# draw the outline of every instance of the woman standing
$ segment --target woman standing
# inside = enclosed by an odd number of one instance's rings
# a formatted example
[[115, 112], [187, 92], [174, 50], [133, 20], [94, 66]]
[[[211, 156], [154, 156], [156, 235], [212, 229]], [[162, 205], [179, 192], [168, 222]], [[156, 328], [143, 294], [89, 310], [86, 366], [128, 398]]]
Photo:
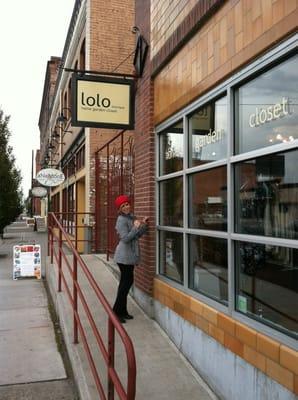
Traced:
[[145, 217], [141, 222], [131, 214], [131, 208], [129, 196], [121, 195], [116, 198], [115, 203], [118, 210], [118, 216], [116, 224], [116, 230], [120, 239], [115, 251], [114, 260], [118, 265], [121, 273], [116, 300], [114, 305], [113, 310], [118, 317], [121, 323], [125, 323], [127, 319], [133, 319], [133, 316], [128, 313], [127, 306], [127, 297], [134, 280], [134, 266], [139, 263], [140, 256], [138, 239], [147, 231], [148, 225], [148, 217]]

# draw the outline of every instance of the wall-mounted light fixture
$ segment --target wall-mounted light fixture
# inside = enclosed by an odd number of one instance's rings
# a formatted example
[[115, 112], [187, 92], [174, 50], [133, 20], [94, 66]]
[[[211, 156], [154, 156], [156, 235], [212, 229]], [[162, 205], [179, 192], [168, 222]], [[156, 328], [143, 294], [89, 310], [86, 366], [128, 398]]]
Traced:
[[64, 124], [71, 118], [66, 118], [68, 117], [64, 115], [63, 112], [65, 110], [69, 111], [70, 114], [71, 112], [70, 108], [66, 107], [63, 107], [59, 114], [59, 116], [57, 118], [56, 123], [59, 124]]
[[63, 135], [66, 133], [71, 133], [72, 135], [73, 131], [65, 130], [63, 130], [63, 131]]
[[66, 115], [63, 114], [64, 109], [65, 110], [67, 110], [67, 112], [71, 113], [71, 109], [67, 107], [63, 107], [57, 118], [56, 123], [57, 124], [59, 129], [62, 129], [62, 133], [63, 135], [66, 133], [74, 133], [66, 128], [68, 128], [70, 124], [68, 123], [70, 120], [70, 116], [68, 119]]
[[49, 151], [53, 150], [55, 147], [56, 146], [51, 143], [53, 142], [50, 142], [47, 148], [48, 148]]
[[51, 134], [51, 139], [55, 140], [60, 138], [60, 135], [57, 130], [58, 127], [56, 126], [55, 125], [54, 129]]
[[49, 147], [47, 148], [55, 148], [57, 144], [58, 145], [65, 145], [66, 143], [65, 142], [61, 142], [56, 140], [56, 141], [53, 142], [54, 144], [51, 143]]

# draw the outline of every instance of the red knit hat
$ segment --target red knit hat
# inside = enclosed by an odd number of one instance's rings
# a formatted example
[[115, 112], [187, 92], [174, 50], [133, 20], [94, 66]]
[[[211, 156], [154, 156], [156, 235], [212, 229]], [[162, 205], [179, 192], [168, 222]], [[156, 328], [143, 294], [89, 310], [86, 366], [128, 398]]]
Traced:
[[115, 204], [118, 210], [125, 202], [130, 203], [130, 200], [128, 196], [124, 195], [122, 195], [118, 196], [115, 200]]

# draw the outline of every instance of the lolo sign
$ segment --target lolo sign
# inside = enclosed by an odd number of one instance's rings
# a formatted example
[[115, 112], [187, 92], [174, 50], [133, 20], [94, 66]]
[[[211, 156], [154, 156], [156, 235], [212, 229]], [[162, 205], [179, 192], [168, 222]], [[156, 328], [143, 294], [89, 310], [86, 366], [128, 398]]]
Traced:
[[40, 170], [36, 176], [36, 180], [41, 184], [45, 186], [52, 187], [60, 185], [65, 180], [65, 176], [60, 170], [48, 168]]
[[73, 73], [72, 82], [72, 118], [71, 125], [76, 126], [97, 127], [110, 128], [133, 129], [134, 125], [134, 82], [130, 79], [122, 79], [106, 78], [95, 76], [79, 76]]

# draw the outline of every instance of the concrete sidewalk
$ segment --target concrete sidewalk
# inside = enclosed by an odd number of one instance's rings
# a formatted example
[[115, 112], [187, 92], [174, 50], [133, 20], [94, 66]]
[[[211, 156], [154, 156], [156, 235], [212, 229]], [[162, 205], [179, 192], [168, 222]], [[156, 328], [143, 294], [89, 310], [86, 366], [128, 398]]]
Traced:
[[6, 235], [4, 240], [0, 242], [0, 370], [0, 398], [8, 400], [13, 399], [41, 399], [45, 400], [56, 399], [73, 399], [77, 398], [68, 380], [61, 355], [58, 351], [53, 323], [48, 308], [48, 299], [43, 280], [31, 278], [12, 280], [13, 264], [13, 246], [17, 244], [41, 244], [42, 257], [45, 261], [46, 253], [46, 239], [48, 235], [25, 231]]
[[[161, 329], [156, 322], [145, 315], [138, 305], [130, 297], [128, 306], [129, 312], [134, 315], [134, 319], [126, 322], [123, 326], [133, 341], [136, 356], [137, 368], [137, 377], [136, 400], [182, 400], [186, 399], [197, 400], [216, 400], [216, 396], [197, 374]], [[57, 293], [57, 266], [50, 264], [48, 259], [46, 274], [51, 293], [59, 316], [69, 355], [73, 368], [80, 394], [82, 400], [93, 400], [99, 398], [96, 391], [95, 386], [81, 341], [78, 345], [73, 345], [73, 318], [69, 302], [64, 289], [61, 293]], [[118, 284], [117, 280], [109, 268], [95, 255], [86, 255], [82, 257], [110, 304], [113, 304]], [[78, 268], [78, 279], [84, 295], [87, 299], [97, 326], [103, 337], [107, 339], [107, 319], [103, 308], [93, 294], [90, 286]], [[81, 307], [79, 307], [79, 312], [82, 316], [83, 324], [86, 331], [89, 344], [99, 373], [103, 380], [104, 388], [106, 388], [106, 368], [96, 345], [94, 336]], [[116, 344], [115, 365], [125, 387], [126, 377], [126, 357], [121, 343], [116, 337]], [[63, 269], [67, 276], [66, 269], [64, 264]], [[70, 275], [66, 279], [71, 282]], [[73, 258], [69, 256], [70, 263]]]

